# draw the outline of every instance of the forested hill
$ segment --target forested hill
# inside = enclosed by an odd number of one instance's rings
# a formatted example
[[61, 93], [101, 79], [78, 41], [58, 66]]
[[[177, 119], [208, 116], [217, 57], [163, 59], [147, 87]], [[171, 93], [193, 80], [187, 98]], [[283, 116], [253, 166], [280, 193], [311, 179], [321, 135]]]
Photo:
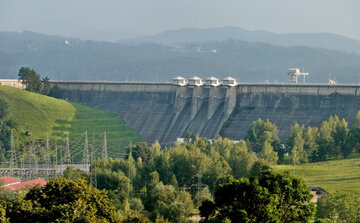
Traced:
[[28, 32], [18, 33], [0, 32], [0, 78], [16, 78], [19, 68], [23, 66], [29, 66], [44, 76], [48, 75], [51, 79], [68, 80], [90, 80], [169, 81], [177, 75], [188, 77], [195, 75], [204, 77], [215, 76], [222, 78], [226, 76], [232, 76], [241, 81], [256, 82], [268, 80], [272, 82], [276, 80], [280, 82], [287, 82], [287, 69], [291, 67], [304, 67], [306, 72], [310, 72], [309, 82], [327, 82], [329, 71], [333, 74], [340, 83], [360, 83], [360, 55], [318, 48], [302, 47], [283, 47], [260, 43], [230, 40], [219, 42], [190, 43], [179, 45], [172, 45], [142, 44], [133, 46], [104, 42], [86, 41], [70, 38], [51, 36]]
[[221, 27], [217, 28], [209, 28], [205, 29], [193, 28], [186, 28], [177, 30], [167, 31], [150, 36], [142, 37], [118, 41], [121, 43], [126, 43], [130, 44], [139, 43], [154, 43], [167, 45], [171, 44], [199, 42], [216, 41], [223, 41], [229, 39], [244, 40], [254, 42], [260, 42], [282, 46], [302, 46], [317, 47], [348, 52], [355, 52], [360, 54], [360, 41], [339, 35], [328, 33], [298, 33], [278, 34], [261, 30], [251, 31], [236, 27]]

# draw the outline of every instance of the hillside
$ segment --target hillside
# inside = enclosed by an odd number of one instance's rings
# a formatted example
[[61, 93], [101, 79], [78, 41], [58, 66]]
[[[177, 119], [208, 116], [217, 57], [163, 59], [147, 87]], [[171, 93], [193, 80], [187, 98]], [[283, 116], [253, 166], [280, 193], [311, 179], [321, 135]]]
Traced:
[[326, 49], [336, 50], [348, 52], [355, 52], [360, 55], [360, 41], [334, 34], [328, 33], [298, 33], [278, 34], [260, 30], [252, 31], [236, 27], [220, 27], [218, 28], [210, 28], [206, 29], [192, 28], [188, 28], [163, 32], [150, 36], [128, 39], [119, 41], [119, 43], [135, 44], [144, 43], [154, 43], [167, 45], [172, 44], [216, 41], [224, 41], [228, 39], [243, 40], [253, 42], [260, 42], [282, 46], [297, 46], [320, 47]]
[[160, 45], [156, 44], [124, 45], [106, 42], [86, 41], [56, 36], [50, 36], [28, 32], [18, 33], [0, 32], [0, 70], [1, 78], [16, 78], [20, 66], [29, 66], [44, 76], [48, 76], [54, 80], [97, 80], [138, 81], [169, 81], [174, 77], [179, 75], [189, 77], [195, 75], [204, 77], [215, 76], [221, 78], [232, 76], [243, 82], [254, 82], [273, 81], [287, 82], [287, 70], [291, 67], [303, 67], [309, 73], [308, 82], [327, 82], [330, 71], [340, 83], [360, 83], [360, 75], [359, 55], [324, 49], [303, 46], [291, 47], [276, 46], [268, 44], [233, 40], [213, 42], [191, 43], [176, 45]]
[[[87, 130], [90, 144], [94, 135], [97, 144], [103, 143], [103, 134], [106, 130], [107, 135], [109, 155], [115, 157], [121, 156], [125, 148], [132, 142], [134, 143], [141, 140], [135, 132], [113, 113], [97, 109], [92, 108], [58, 99], [53, 98], [5, 86], [0, 86], [0, 98], [4, 99], [8, 104], [9, 114], [7, 118], [15, 122], [16, 141], [24, 143], [34, 140], [42, 142], [46, 139], [46, 134], [49, 133], [51, 146], [63, 144], [67, 133], [70, 135], [70, 143], [73, 149], [74, 149], [84, 144], [84, 132]], [[31, 137], [25, 136], [26, 131], [30, 131]]]
[[329, 161], [296, 165], [294, 169], [294, 165], [279, 165], [275, 167], [276, 170], [283, 171], [289, 171], [302, 178], [310, 185], [316, 185], [321, 187], [330, 192], [340, 191], [343, 192], [350, 192], [355, 194], [360, 197], [360, 158], [355, 158], [353, 159], [349, 159]]

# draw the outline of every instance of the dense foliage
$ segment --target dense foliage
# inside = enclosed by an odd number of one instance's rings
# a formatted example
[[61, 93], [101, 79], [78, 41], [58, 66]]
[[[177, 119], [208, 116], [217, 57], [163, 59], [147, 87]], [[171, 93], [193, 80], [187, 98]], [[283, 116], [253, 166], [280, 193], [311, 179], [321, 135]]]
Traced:
[[3, 100], [0, 96], [0, 162], [2, 162], [6, 161], [7, 152], [10, 148], [11, 129], [15, 127], [15, 123], [10, 120], [7, 119], [8, 113], [9, 113], [8, 106], [8, 105], [5, 100]]
[[[250, 176], [251, 172], [257, 174], [266, 169], [270, 169], [270, 164], [264, 160], [258, 158], [254, 153], [250, 151], [246, 142], [242, 140], [238, 143], [219, 137], [211, 142], [207, 139], [194, 136], [185, 139], [186, 143], [176, 144], [172, 147], [161, 149], [158, 142], [150, 146], [145, 143], [140, 143], [130, 148], [126, 159], [99, 159], [92, 163], [92, 169], [97, 177], [97, 186], [101, 189], [107, 189], [109, 198], [124, 215], [129, 212], [138, 213], [147, 213], [151, 220], [167, 219], [171, 222], [186, 222], [189, 215], [206, 199], [212, 199], [212, 194], [218, 185], [234, 178]], [[67, 175], [72, 177], [76, 174], [74, 170], [68, 170]]]
[[312, 126], [305, 127], [304, 125], [300, 126], [297, 122], [292, 126], [288, 137], [287, 138], [285, 147], [286, 151], [291, 157], [291, 161], [294, 163], [304, 163], [318, 161], [323, 161], [328, 159], [341, 158], [347, 158], [351, 153], [360, 151], [358, 146], [360, 141], [360, 138], [356, 136], [360, 130], [360, 112], [358, 112], [355, 117], [354, 121], [351, 125], [349, 130], [348, 123], [343, 119], [339, 119], [338, 116], [331, 116], [329, 119], [322, 122], [319, 127], [310, 127]]
[[358, 222], [360, 218], [360, 204], [356, 196], [349, 193], [342, 193], [339, 192], [331, 194], [329, 193], [324, 195], [318, 200], [317, 205], [317, 210], [316, 217], [319, 219], [327, 219], [332, 222]]
[[238, 180], [231, 180], [230, 182], [220, 185], [216, 191], [214, 197], [214, 202], [210, 201], [205, 201], [200, 208], [200, 214], [204, 218], [202, 222], [222, 222], [228, 220], [232, 222], [309, 222], [312, 218], [315, 212], [315, 204], [310, 202], [312, 196], [305, 183], [300, 179], [292, 176], [288, 173], [276, 173], [269, 171], [263, 173], [258, 177], [242, 178]]
[[29, 191], [24, 198], [19, 197], [9, 202], [4, 202], [6, 207], [6, 215], [10, 220], [10, 222], [90, 222], [115, 222], [115, 209], [106, 195], [105, 191], [101, 191], [90, 185], [86, 181], [82, 179], [75, 181], [62, 178], [54, 178], [48, 182], [46, 186], [42, 188], [38, 187], [29, 190]]

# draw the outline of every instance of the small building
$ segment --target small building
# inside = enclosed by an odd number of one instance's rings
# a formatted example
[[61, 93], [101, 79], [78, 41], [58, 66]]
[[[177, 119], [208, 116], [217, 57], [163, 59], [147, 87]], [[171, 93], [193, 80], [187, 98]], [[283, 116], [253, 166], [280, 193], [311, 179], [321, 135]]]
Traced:
[[188, 84], [187, 79], [184, 78], [180, 76], [176, 77], [172, 79], [173, 80], [173, 84], [175, 85], [184, 86]]
[[0, 85], [2, 85], [16, 88], [21, 89], [25, 89], [26, 87], [21, 80], [15, 79], [0, 79]]
[[210, 77], [206, 79], [206, 85], [209, 86], [213, 86], [215, 87], [220, 85], [221, 83], [218, 78], [214, 77]]
[[9, 189], [13, 191], [28, 189], [30, 189], [36, 186], [44, 187], [47, 183], [47, 181], [43, 179], [37, 179], [33, 180], [27, 181], [12, 185], [6, 187]]
[[16, 184], [21, 183], [21, 180], [20, 180], [16, 178], [5, 176], [4, 177], [0, 177], [0, 188], [3, 187], [5, 187]]
[[205, 84], [202, 78], [195, 76], [189, 79], [189, 85], [196, 86], [201, 86]]
[[37, 185], [41, 187], [45, 186], [47, 183], [47, 181], [42, 179], [38, 179], [27, 181], [22, 182], [21, 180], [11, 177], [6, 176], [4, 177], [0, 177], [0, 188], [8, 189], [12, 191], [22, 190], [26, 189], [30, 189], [36, 186]]
[[236, 79], [231, 77], [226, 77], [228, 78], [223, 79], [223, 85], [228, 86], [236, 86], [237, 84], [237, 83]]

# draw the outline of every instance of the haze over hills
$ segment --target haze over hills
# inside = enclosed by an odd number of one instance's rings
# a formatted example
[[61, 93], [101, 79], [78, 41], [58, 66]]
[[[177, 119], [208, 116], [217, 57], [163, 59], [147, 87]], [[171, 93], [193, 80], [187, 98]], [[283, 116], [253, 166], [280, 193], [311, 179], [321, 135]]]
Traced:
[[360, 83], [360, 63], [360, 56], [356, 54], [318, 48], [313, 48], [304, 46], [288, 47], [278, 46], [262, 43], [237, 40], [215, 41], [169, 45], [163, 45], [151, 43], [146, 43], [134, 45], [125, 45], [114, 43], [82, 40], [57, 36], [52, 36], [29, 32], [16, 33], [12, 32], [0, 32], [0, 72], [1, 78], [17, 78], [18, 69], [23, 66], [29, 66], [42, 75], [48, 75], [51, 79], [66, 80], [96, 80], [137, 81], [169, 81], [177, 75], [188, 77], [195, 75], [204, 77], [213, 76], [221, 78], [232, 76], [243, 82], [277, 81], [282, 82], [287, 82], [287, 69], [291, 67], [303, 67], [309, 73], [308, 82], [326, 82], [330, 71], [340, 83]]
[[134, 44], [145, 43], [154, 43], [166, 45], [172, 44], [185, 43], [215, 41], [223, 41], [229, 39], [243, 40], [253, 42], [260, 42], [283, 46], [300, 46], [319, 47], [327, 49], [349, 52], [355, 52], [360, 54], [360, 41], [355, 40], [344, 36], [328, 33], [298, 33], [278, 34], [271, 32], [259, 30], [251, 31], [236, 27], [222, 27], [220, 28], [199, 29], [197, 28], [188, 28], [170, 31], [167, 31], [150, 36], [141, 37], [117, 41], [120, 43]]

